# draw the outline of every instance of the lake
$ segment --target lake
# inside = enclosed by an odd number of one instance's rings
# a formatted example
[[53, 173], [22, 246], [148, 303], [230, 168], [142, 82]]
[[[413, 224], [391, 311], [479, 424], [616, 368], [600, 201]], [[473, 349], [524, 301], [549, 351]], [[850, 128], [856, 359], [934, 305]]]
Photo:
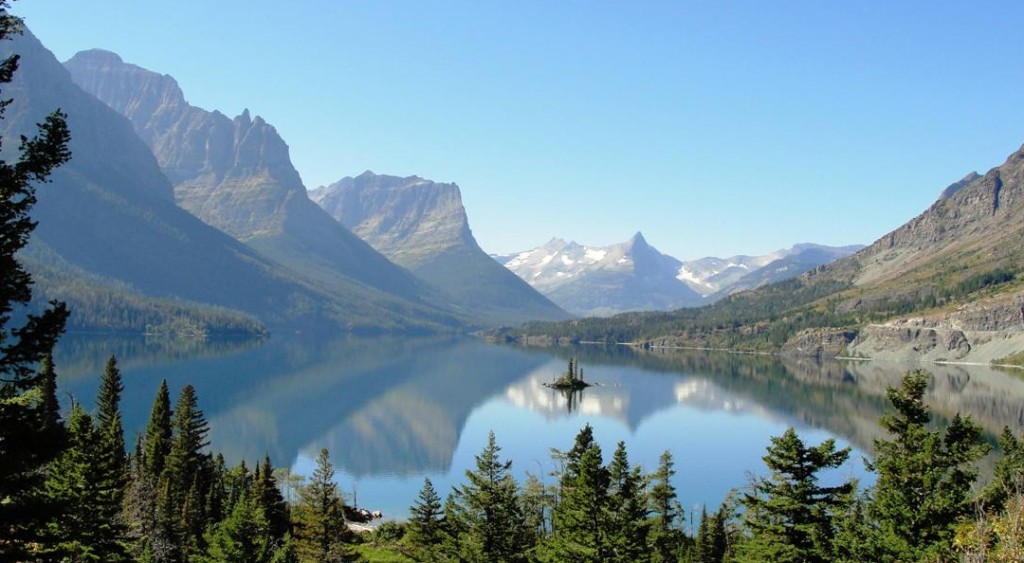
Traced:
[[[663, 450], [672, 451], [677, 473], [674, 483], [684, 510], [699, 512], [703, 503], [715, 510], [732, 488], [745, 486], [751, 473], [762, 473], [765, 446], [792, 425], [809, 445], [831, 438], [854, 449], [851, 461], [828, 477], [871, 479], [860, 460], [869, 455], [873, 439], [884, 436], [877, 421], [888, 406], [885, 393], [910, 367], [872, 362], [818, 362], [716, 352], [642, 351], [623, 346], [537, 349], [496, 346], [465, 338], [340, 338], [274, 337], [262, 342], [242, 341], [183, 343], [158, 339], [64, 336], [55, 355], [62, 402], [76, 400], [92, 407], [105, 359], [116, 354], [125, 384], [122, 405], [128, 444], [144, 428], [159, 382], [167, 378], [173, 401], [184, 385], [193, 384], [210, 425], [210, 443], [233, 465], [244, 458], [251, 467], [268, 452], [275, 465], [308, 476], [320, 449], [328, 447], [347, 501], [384, 512], [386, 517], [405, 518], [427, 475], [442, 496], [461, 482], [492, 431], [520, 482], [528, 471], [551, 483], [551, 448], [570, 449], [577, 432], [589, 422], [608, 462], [618, 440], [625, 441], [631, 462], [653, 472]], [[958, 412], [971, 413], [992, 443], [1005, 424], [1019, 432], [1024, 426], [1024, 378], [985, 367], [927, 365], [932, 376], [927, 400], [939, 425]], [[592, 387], [570, 397], [542, 385], [564, 372], [570, 357], [576, 357]]]

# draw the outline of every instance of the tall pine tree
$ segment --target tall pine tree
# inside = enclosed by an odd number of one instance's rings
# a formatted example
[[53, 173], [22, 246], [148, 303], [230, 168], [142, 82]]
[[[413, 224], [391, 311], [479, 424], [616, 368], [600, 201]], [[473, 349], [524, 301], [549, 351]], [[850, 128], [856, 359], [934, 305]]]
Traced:
[[[53, 302], [40, 314], [29, 314], [21, 326], [11, 326], [12, 312], [30, 303], [32, 279], [17, 260], [17, 254], [26, 244], [35, 225], [29, 214], [36, 202], [35, 184], [45, 182], [52, 171], [71, 157], [67, 147], [70, 137], [64, 115], [57, 110], [38, 125], [36, 136], [22, 138], [14, 153], [15, 161], [0, 161], [0, 528], [4, 536], [0, 544], [0, 559], [27, 559], [32, 548], [39, 545], [44, 524], [63, 508], [47, 502], [42, 486], [45, 479], [44, 466], [59, 454], [63, 444], [50, 438], [53, 429], [47, 422], [53, 404], [48, 404], [47, 389], [36, 367], [52, 350], [64, 327], [69, 313], [63, 303]], [[9, 13], [9, 1], [0, 0], [0, 40], [8, 40], [22, 32], [22, 21]], [[0, 87], [10, 83], [18, 67], [19, 56], [13, 55], [0, 62]], [[0, 97], [0, 119], [12, 101]]]
[[601, 562], [610, 560], [612, 551], [611, 546], [608, 490], [610, 479], [609, 471], [604, 467], [601, 448], [593, 439], [592, 428], [587, 424], [577, 436], [574, 446], [566, 455], [566, 467], [560, 478], [560, 497], [552, 512], [552, 534], [543, 544], [540, 551], [541, 561], [555, 561]]
[[889, 388], [887, 395], [895, 410], [882, 416], [882, 425], [892, 438], [875, 440], [876, 457], [869, 467], [878, 474], [866, 510], [871, 525], [860, 531], [862, 542], [851, 547], [862, 551], [850, 554], [851, 558], [869, 557], [877, 561], [953, 560], [952, 541], [958, 519], [972, 514], [971, 487], [977, 475], [975, 464], [987, 451], [987, 445], [982, 442], [980, 428], [970, 419], [956, 415], [943, 433], [928, 427], [931, 415], [923, 400], [928, 380], [926, 372], [918, 371], [905, 375], [899, 388]]
[[823, 486], [818, 483], [820, 472], [841, 466], [849, 458], [850, 448], [837, 449], [834, 440], [827, 440], [818, 446], [806, 447], [793, 428], [789, 428], [781, 437], [773, 437], [763, 459], [770, 472], [768, 477], [755, 480], [752, 493], [745, 494], [741, 501], [745, 508], [744, 521], [753, 536], [739, 547], [739, 561], [762, 562], [823, 563], [833, 559], [833, 541], [836, 531], [836, 518], [850, 506], [856, 486], [855, 482], [848, 481], [836, 486]]
[[446, 517], [452, 519], [451, 528], [458, 531], [457, 542], [459, 553], [453, 555], [464, 560], [475, 561], [488, 561], [497, 563], [526, 560], [530, 535], [518, 498], [518, 486], [510, 473], [512, 461], [503, 461], [493, 432], [490, 432], [486, 446], [475, 458], [475, 470], [466, 470], [467, 483], [454, 489], [446, 506]]
[[317, 459], [317, 465], [308, 483], [299, 490], [300, 501], [296, 509], [297, 525], [297, 551], [302, 561], [312, 561], [327, 562], [342, 561], [351, 553], [345, 544], [350, 535], [344, 517], [344, 505], [334, 478], [334, 469], [327, 449], [322, 449]]

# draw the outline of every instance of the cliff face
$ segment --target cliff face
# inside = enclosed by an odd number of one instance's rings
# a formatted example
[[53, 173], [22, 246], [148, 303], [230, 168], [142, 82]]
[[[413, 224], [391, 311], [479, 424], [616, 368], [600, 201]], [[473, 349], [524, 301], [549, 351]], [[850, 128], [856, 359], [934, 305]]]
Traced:
[[225, 232], [328, 291], [360, 301], [368, 292], [381, 292], [375, 297], [396, 301], [396, 306], [412, 315], [436, 316], [449, 314], [442, 294], [395, 265], [339, 224], [309, 199], [299, 176], [290, 161], [288, 147], [271, 125], [246, 111], [233, 119], [189, 105], [174, 79], [124, 62], [114, 53], [94, 50], [77, 54], [64, 64], [77, 84], [129, 119], [138, 135], [149, 145], [165, 175], [173, 182], [175, 202], [205, 222]]
[[437, 183], [417, 177], [402, 178], [365, 172], [356, 178], [347, 177], [334, 184], [310, 192], [310, 197], [338, 221], [372, 246], [398, 264], [414, 270], [436, 254], [457, 247], [467, 247], [473, 250], [480, 250], [469, 228], [468, 218], [462, 203], [459, 187], [453, 183]]
[[453, 303], [492, 324], [517, 324], [529, 320], [560, 320], [570, 317], [564, 311], [488, 256], [479, 246], [472, 234], [459, 189], [455, 183], [437, 183], [414, 176], [403, 178], [366, 172], [355, 178], [349, 177], [311, 192], [310, 196], [332, 216], [394, 262], [410, 270], [413, 274], [445, 292]]

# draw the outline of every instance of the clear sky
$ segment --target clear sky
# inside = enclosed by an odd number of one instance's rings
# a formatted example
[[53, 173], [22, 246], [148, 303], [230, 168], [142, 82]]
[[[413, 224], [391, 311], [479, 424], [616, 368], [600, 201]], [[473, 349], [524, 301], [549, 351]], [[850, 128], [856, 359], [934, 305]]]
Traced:
[[504, 253], [532, 248], [555, 236], [597, 246], [621, 242], [640, 229], [652, 245], [681, 259], [763, 253], [799, 242], [834, 244], [869, 243], [926, 209], [944, 188], [974, 169], [983, 173], [1024, 144], [1024, 3], [1017, 1], [670, 1], [530, 0], [504, 1], [180, 0], [172, 3], [126, 0], [20, 0], [13, 10], [60, 60], [94, 46], [115, 51], [128, 62], [176, 77], [191, 104], [233, 116], [248, 108], [275, 126], [289, 145], [292, 159], [309, 189], [370, 169], [378, 174], [415, 175], [460, 185], [475, 236], [486, 251]]

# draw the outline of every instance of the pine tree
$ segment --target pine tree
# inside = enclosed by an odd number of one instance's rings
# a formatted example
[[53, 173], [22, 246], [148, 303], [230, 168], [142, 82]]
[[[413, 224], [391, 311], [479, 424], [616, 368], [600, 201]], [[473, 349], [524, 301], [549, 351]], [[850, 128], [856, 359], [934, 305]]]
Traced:
[[123, 387], [121, 375], [116, 363], [116, 359], [112, 356], [108, 361], [101, 380], [97, 400], [97, 419], [98, 427], [97, 462], [100, 481], [97, 485], [98, 491], [96, 518], [109, 522], [116, 528], [119, 536], [123, 536], [125, 532], [120, 521], [128, 475], [128, 462], [125, 450], [124, 436], [120, 406], [120, 400]]
[[577, 436], [574, 446], [566, 455], [566, 468], [559, 479], [560, 497], [552, 512], [552, 534], [541, 547], [540, 556], [541, 561], [565, 561], [596, 562], [609, 560], [612, 552], [611, 546], [608, 490], [610, 479], [609, 471], [604, 466], [600, 447], [593, 439], [592, 428], [587, 424]]
[[[13, 162], [0, 161], [0, 526], [3, 536], [0, 546], [0, 559], [29, 559], [29, 549], [38, 546], [43, 525], [63, 508], [48, 503], [42, 487], [46, 477], [43, 467], [61, 453], [63, 441], [48, 439], [52, 434], [49, 383], [43, 381], [37, 366], [52, 350], [66, 323], [68, 311], [64, 304], [54, 301], [40, 314], [29, 314], [22, 326], [10, 326], [13, 311], [28, 304], [32, 297], [32, 280], [17, 259], [17, 254], [26, 244], [36, 224], [29, 215], [36, 201], [34, 184], [45, 182], [52, 171], [71, 157], [67, 147], [70, 137], [64, 115], [56, 110], [37, 126], [37, 136], [22, 137]], [[22, 21], [8, 12], [9, 1], [0, 0], [0, 40], [8, 40], [22, 32]], [[0, 61], [0, 86], [10, 83], [18, 67], [18, 55]], [[0, 102], [0, 119], [13, 100], [5, 99]]]
[[57, 376], [54, 365], [52, 352], [47, 352], [41, 361], [39, 371], [39, 388], [42, 394], [40, 406], [40, 423], [45, 434], [45, 438], [59, 444], [63, 440], [64, 430], [60, 414], [60, 407], [57, 395]]
[[608, 468], [610, 480], [609, 489], [609, 499], [611, 552], [609, 560], [624, 562], [642, 562], [648, 559], [646, 546], [648, 529], [646, 500], [644, 496], [642, 470], [637, 466], [630, 467], [624, 442], [619, 441]]
[[257, 471], [253, 485], [253, 497], [260, 506], [267, 520], [269, 532], [275, 544], [282, 541], [286, 535], [291, 534], [290, 512], [276, 481], [269, 455], [265, 455], [263, 462]]
[[951, 542], [957, 520], [972, 513], [971, 487], [978, 473], [973, 464], [987, 452], [987, 446], [982, 442], [980, 428], [968, 418], [955, 416], [943, 434], [927, 427], [932, 415], [922, 399], [927, 386], [927, 374], [918, 371], [904, 376], [899, 389], [889, 388], [887, 395], [896, 411], [882, 416], [882, 427], [891, 434], [892, 440], [875, 440], [876, 457], [869, 468], [877, 473], [877, 480], [866, 508], [867, 517], [873, 524], [868, 530], [862, 548], [876, 560], [889, 561], [953, 559]]
[[709, 516], [706, 511], [706, 507], [702, 508], [701, 518], [697, 537], [695, 541], [693, 563], [723, 563], [727, 546], [727, 537], [725, 527], [725, 507], [723, 506], [720, 510]]
[[671, 453], [667, 450], [659, 457], [659, 467], [650, 477], [651, 485], [647, 495], [651, 517], [648, 543], [651, 554], [651, 560], [657, 563], [676, 560], [678, 551], [683, 547], [684, 536], [681, 530], [682, 514], [677, 500], [676, 491], [670, 480], [675, 476], [674, 463]]
[[741, 546], [739, 557], [740, 561], [801, 562], [812, 563], [830, 561], [833, 555], [833, 540], [836, 529], [835, 518], [850, 506], [856, 486], [854, 482], [849, 481], [837, 486], [822, 486], [818, 484], [819, 474], [823, 471], [841, 466], [849, 458], [850, 448], [837, 449], [834, 440], [827, 440], [817, 447], [806, 447], [793, 428], [789, 428], [781, 437], [773, 437], [763, 459], [770, 472], [769, 477], [754, 480], [752, 493], [746, 493], [740, 502], [745, 506], [744, 521], [753, 536]]
[[350, 536], [344, 518], [344, 505], [334, 478], [334, 471], [327, 448], [321, 450], [317, 460], [317, 465], [309, 481], [299, 492], [300, 501], [297, 507], [298, 533], [296, 549], [302, 561], [316, 561], [320, 562], [341, 561], [349, 553], [344, 543]]
[[214, 526], [206, 536], [208, 547], [204, 556], [197, 558], [202, 563], [270, 563], [273, 557], [274, 547], [269, 528], [269, 524], [261, 508], [257, 499], [245, 497], [236, 504], [228, 517]]
[[126, 561], [120, 528], [110, 519], [96, 517], [103, 510], [102, 487], [102, 473], [99, 461], [99, 445], [101, 438], [90, 417], [80, 405], [75, 405], [69, 418], [68, 433], [68, 447], [50, 467], [46, 489], [48, 493], [64, 510], [47, 525], [51, 548], [43, 556], [48, 560], [93, 561]]
[[430, 550], [441, 541], [442, 511], [442, 505], [441, 500], [434, 488], [429, 477], [425, 477], [423, 487], [420, 491], [417, 500], [410, 509], [410, 515], [407, 536], [412, 544], [426, 551]]
[[997, 461], [994, 471], [993, 478], [983, 491], [981, 497], [983, 507], [990, 512], [998, 512], [1003, 510], [1007, 501], [1010, 497], [1024, 488], [1024, 443], [1014, 435], [1009, 427], [1004, 427], [998, 441], [999, 449], [1003, 456]]
[[445, 514], [454, 520], [452, 527], [460, 531], [457, 537], [459, 555], [463, 560], [497, 562], [524, 561], [529, 547], [530, 533], [527, 529], [518, 498], [518, 487], [510, 473], [511, 461], [501, 461], [500, 450], [492, 431], [486, 446], [475, 458], [476, 470], [466, 470], [467, 484], [454, 489], [449, 498], [451, 505]]
[[145, 466], [148, 473], [155, 479], [161, 476], [166, 465], [167, 456], [170, 452], [172, 432], [171, 423], [171, 410], [169, 390], [166, 380], [162, 380], [153, 404], [150, 417], [145, 431], [144, 446], [144, 452]]
[[204, 548], [203, 532], [209, 523], [204, 513], [205, 501], [209, 489], [211, 464], [208, 455], [203, 452], [208, 444], [206, 440], [208, 425], [199, 407], [194, 388], [186, 384], [175, 404], [171, 425], [173, 430], [170, 449], [161, 478], [162, 491], [167, 497], [162, 501], [165, 512], [164, 516], [171, 519], [164, 523], [181, 559], [188, 560], [190, 554], [195, 554]]

